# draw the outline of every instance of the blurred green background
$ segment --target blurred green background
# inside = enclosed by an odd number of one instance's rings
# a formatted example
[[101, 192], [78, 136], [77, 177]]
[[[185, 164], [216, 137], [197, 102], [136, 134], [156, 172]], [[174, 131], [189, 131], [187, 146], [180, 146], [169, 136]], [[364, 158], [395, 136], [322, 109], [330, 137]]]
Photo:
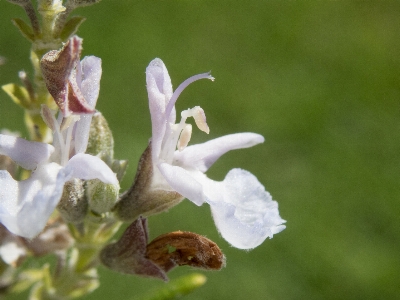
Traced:
[[[145, 68], [154, 57], [161, 57], [168, 68], [175, 88], [188, 76], [211, 70], [216, 82], [198, 81], [183, 92], [177, 103], [178, 110], [199, 105], [205, 110], [211, 131], [209, 136], [195, 129], [191, 143], [201, 142], [230, 133], [250, 131], [262, 134], [266, 142], [253, 148], [228, 153], [209, 170], [208, 176], [220, 181], [232, 167], [241, 167], [254, 173], [279, 203], [281, 216], [287, 220], [287, 229], [250, 252], [233, 249], [217, 233], [207, 205], [199, 208], [187, 200], [168, 212], [149, 218], [151, 239], [168, 231], [185, 230], [205, 235], [219, 244], [228, 259], [226, 268], [218, 272], [206, 272], [208, 283], [190, 295], [189, 299], [400, 299], [400, 189], [400, 1], [209, 1], [158, 0], [144, 1], [104, 1], [94, 6], [80, 9], [74, 13], [88, 17], [78, 33], [84, 40], [84, 55], [95, 55], [103, 58], [103, 73], [100, 97], [97, 107], [106, 117], [114, 133], [116, 158], [129, 159], [130, 166], [123, 182], [125, 190], [134, 178], [137, 162], [151, 135], [150, 119], [145, 86]], [[22, 8], [0, 0], [0, 55], [7, 58], [7, 63], [0, 67], [0, 84], [16, 82], [18, 70], [32, 71], [28, 59], [30, 44], [21, 37], [9, 20], [14, 17], [25, 17]], [[123, 275], [101, 268], [101, 287], [85, 299], [133, 299], [164, 283], [153, 280]], [[26, 137], [21, 110], [2, 92], [0, 96], [0, 127], [19, 131]], [[194, 271], [183, 267], [169, 273], [171, 279]]]

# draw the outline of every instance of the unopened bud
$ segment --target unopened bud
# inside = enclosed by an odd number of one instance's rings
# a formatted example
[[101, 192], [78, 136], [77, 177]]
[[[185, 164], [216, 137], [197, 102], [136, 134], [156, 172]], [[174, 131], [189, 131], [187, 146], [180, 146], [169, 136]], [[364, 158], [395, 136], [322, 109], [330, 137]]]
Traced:
[[107, 155], [113, 159], [113, 154], [114, 142], [112, 133], [104, 116], [99, 112], [98, 112], [93, 115], [90, 127], [89, 137], [87, 146], [86, 153], [94, 155], [98, 155], [100, 153]]
[[87, 180], [85, 188], [86, 196], [88, 200], [90, 210], [98, 214], [102, 214], [111, 211], [117, 201], [119, 193], [119, 184], [116, 185], [103, 183], [103, 182], [97, 179], [92, 180]]
[[72, 223], [76, 224], [81, 223], [87, 214], [88, 206], [87, 200], [85, 196], [82, 180], [75, 178], [65, 183], [63, 193], [57, 208], [64, 220], [68, 223]]

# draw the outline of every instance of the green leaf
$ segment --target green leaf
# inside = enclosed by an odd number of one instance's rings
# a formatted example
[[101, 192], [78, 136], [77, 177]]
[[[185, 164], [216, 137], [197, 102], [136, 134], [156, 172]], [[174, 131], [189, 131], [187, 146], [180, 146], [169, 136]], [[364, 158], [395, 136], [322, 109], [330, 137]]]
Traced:
[[32, 27], [26, 23], [26, 22], [19, 18], [16, 18], [12, 19], [13, 24], [18, 28], [24, 37], [33, 42], [35, 40], [35, 36]]
[[206, 283], [206, 278], [203, 274], [197, 273], [192, 274], [183, 276], [173, 280], [168, 283], [168, 284], [161, 287], [144, 297], [143, 300], [162, 300], [175, 299], [184, 295], [186, 295], [192, 292]]
[[86, 19], [86, 18], [78, 16], [75, 16], [73, 17], [67, 21], [60, 35], [61, 39], [64, 41], [65, 41], [75, 34], [79, 27]]
[[2, 88], [11, 98], [14, 102], [20, 106], [25, 109], [29, 109], [31, 102], [28, 91], [23, 87], [16, 84], [11, 83], [9, 84], [3, 85]]

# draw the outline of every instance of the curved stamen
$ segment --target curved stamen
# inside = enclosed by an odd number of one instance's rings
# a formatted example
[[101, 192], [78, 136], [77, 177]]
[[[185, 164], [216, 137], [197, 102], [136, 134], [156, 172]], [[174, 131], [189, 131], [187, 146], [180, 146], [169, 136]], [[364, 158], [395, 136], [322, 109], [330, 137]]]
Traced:
[[186, 124], [180, 135], [177, 146], [179, 151], [180, 151], [184, 150], [187, 146], [191, 138], [192, 130], [192, 125], [190, 124]]
[[173, 157], [173, 155], [175, 151], [177, 146], [177, 142], [182, 130], [183, 130], [185, 126], [185, 122], [187, 118], [182, 118], [179, 124], [173, 124], [171, 127], [171, 131], [172, 131], [167, 138], [162, 148], [160, 158], [164, 160], [164, 161], [168, 163], [172, 163]]
[[209, 79], [213, 81], [216, 79], [210, 75], [210, 72], [206, 73], [195, 75], [187, 79], [179, 85], [177, 89], [174, 92], [170, 99], [165, 112], [165, 119], [168, 120], [170, 114], [174, 106], [177, 99], [182, 91], [191, 83], [200, 79]]
[[206, 117], [204, 111], [201, 107], [197, 106], [193, 108], [185, 110], [181, 112], [181, 120], [179, 124], [172, 124], [168, 123], [168, 131], [166, 131], [165, 138], [161, 149], [160, 158], [161, 159], [168, 163], [172, 162], [174, 153], [177, 146], [179, 151], [182, 151], [188, 144], [190, 140], [192, 131], [192, 127], [190, 124], [186, 124], [186, 120], [190, 117], [193, 117], [198, 128], [208, 134], [209, 132], [209, 128], [206, 122]]

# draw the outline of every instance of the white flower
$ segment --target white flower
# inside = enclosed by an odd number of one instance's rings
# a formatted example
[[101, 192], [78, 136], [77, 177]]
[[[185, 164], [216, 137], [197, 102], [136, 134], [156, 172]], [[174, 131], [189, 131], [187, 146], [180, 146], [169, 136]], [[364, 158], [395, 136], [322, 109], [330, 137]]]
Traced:
[[[0, 222], [11, 232], [17, 235], [29, 238], [33, 238], [41, 232], [58, 203], [62, 195], [64, 184], [73, 178], [78, 178], [86, 180], [97, 178], [106, 183], [119, 184], [114, 172], [99, 158], [85, 153], [89, 135], [91, 115], [71, 116], [65, 119], [60, 113], [57, 121], [48, 108], [44, 107], [43, 114], [45, 120], [54, 133], [53, 146], [43, 143], [28, 141], [17, 137], [0, 134], [0, 154], [8, 156], [24, 169], [33, 170], [31, 175], [28, 179], [21, 181], [14, 180], [8, 171], [0, 170]], [[86, 57], [76, 69], [76, 75], [79, 87], [88, 105], [94, 108], [98, 96], [101, 71], [101, 60], [96, 57]]]
[[154, 59], [147, 68], [146, 77], [152, 125], [152, 137], [151, 141], [152, 149], [153, 174], [152, 185], [153, 189], [173, 190], [200, 206], [205, 202], [209, 204], [217, 227], [222, 236], [234, 247], [242, 249], [251, 249], [261, 244], [267, 237], [271, 237], [285, 228], [283, 219], [279, 216], [278, 205], [255, 176], [245, 170], [237, 169], [231, 170], [222, 182], [217, 182], [210, 179], [204, 174], [219, 157], [230, 150], [251, 147], [264, 141], [263, 136], [253, 133], [241, 133], [224, 136], [204, 143], [187, 147], [191, 134], [191, 125], [185, 123], [188, 117], [193, 117], [199, 129], [208, 133], [208, 128], [204, 112], [199, 106], [181, 112], [181, 121], [175, 125], [175, 103], [180, 93], [192, 82], [204, 78], [213, 80], [214, 78], [207, 73], [196, 75], [186, 80], [173, 92], [170, 78], [164, 63], [159, 59]]

